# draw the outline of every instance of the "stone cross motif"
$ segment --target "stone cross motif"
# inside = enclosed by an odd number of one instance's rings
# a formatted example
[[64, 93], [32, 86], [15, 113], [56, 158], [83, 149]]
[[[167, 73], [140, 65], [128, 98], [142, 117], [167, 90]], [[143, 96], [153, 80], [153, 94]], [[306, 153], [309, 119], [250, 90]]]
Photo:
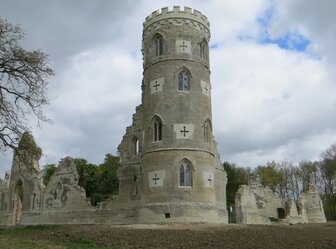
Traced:
[[156, 92], [158, 89], [157, 88], [161, 85], [157, 83], [159, 82], [155, 81], [155, 85], [153, 85], [153, 89], [154, 87]]
[[182, 133], [183, 133], [184, 137], [186, 137], [186, 133], [189, 133], [189, 131], [187, 131], [185, 126], [183, 126], [183, 130], [179, 131]]
[[183, 42], [184, 43], [179, 46], [182, 47], [183, 51], [185, 51], [185, 48], [189, 47], [186, 45], [185, 44], [184, 40]]
[[202, 79], [200, 83], [201, 87], [202, 93], [209, 97], [210, 95], [211, 85], [210, 87], [209, 83], [203, 80]]
[[207, 95], [209, 88], [208, 90], [207, 83], [204, 87], [204, 89], [206, 92]]
[[151, 180], [154, 180], [154, 184], [157, 185], [157, 181], [160, 179], [155, 172], [155, 175], [153, 179]]
[[211, 185], [212, 180], [213, 181], [211, 177], [211, 175], [209, 175], [208, 180], [210, 187]]

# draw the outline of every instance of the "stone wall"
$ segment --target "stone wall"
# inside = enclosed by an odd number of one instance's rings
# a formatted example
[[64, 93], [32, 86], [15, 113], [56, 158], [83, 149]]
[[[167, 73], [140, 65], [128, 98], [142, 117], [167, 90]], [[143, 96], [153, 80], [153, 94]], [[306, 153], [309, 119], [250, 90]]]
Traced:
[[[311, 186], [309, 191], [301, 193], [298, 200], [282, 200], [272, 191], [268, 188], [262, 186], [257, 182], [253, 181], [246, 185], [242, 185], [238, 190], [235, 197], [235, 202], [236, 222], [242, 224], [270, 224], [272, 219], [277, 220], [285, 224], [314, 223], [322, 223], [326, 222], [322, 202], [316, 186]], [[281, 210], [283, 210], [285, 217], [280, 217]]]
[[[0, 225], [20, 225], [53, 224], [95, 224], [99, 223], [114, 224], [126, 224], [138, 222], [138, 210], [127, 206], [121, 207], [119, 203], [114, 199], [110, 199], [95, 207], [91, 206], [89, 199], [86, 197], [85, 190], [78, 185], [79, 177], [73, 159], [68, 157], [61, 160], [54, 175], [50, 179], [49, 183], [46, 187], [41, 183], [39, 171], [34, 173], [35, 178], [29, 178], [24, 174], [18, 173], [20, 177], [15, 176], [0, 183]], [[18, 192], [17, 188], [11, 189], [10, 186], [17, 186], [18, 182], [22, 188]], [[11, 170], [17, 174], [19, 171]], [[21, 165], [22, 169], [26, 166]], [[15, 162], [14, 167], [17, 167]]]
[[305, 215], [308, 223], [325, 223], [326, 221], [322, 200], [321, 200], [317, 186], [313, 185], [312, 184], [307, 192], [305, 192], [301, 193], [299, 197], [299, 205], [302, 215]]

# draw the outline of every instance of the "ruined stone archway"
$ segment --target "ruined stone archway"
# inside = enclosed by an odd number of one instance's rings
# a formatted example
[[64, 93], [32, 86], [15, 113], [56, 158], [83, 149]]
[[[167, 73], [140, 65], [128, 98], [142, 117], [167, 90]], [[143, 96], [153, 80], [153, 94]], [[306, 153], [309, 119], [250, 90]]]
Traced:
[[15, 187], [14, 198], [14, 225], [19, 225], [21, 221], [22, 212], [23, 202], [24, 191], [23, 184], [21, 180], [19, 180], [16, 185]]

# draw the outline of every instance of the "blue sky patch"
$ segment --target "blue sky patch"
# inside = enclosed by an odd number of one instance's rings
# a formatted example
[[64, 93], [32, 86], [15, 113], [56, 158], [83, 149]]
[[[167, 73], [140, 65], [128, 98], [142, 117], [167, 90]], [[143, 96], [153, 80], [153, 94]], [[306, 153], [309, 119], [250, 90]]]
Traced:
[[305, 50], [310, 43], [310, 40], [307, 39], [299, 33], [297, 32], [290, 32], [280, 37], [275, 39], [271, 39], [269, 36], [265, 37], [260, 42], [263, 44], [275, 44], [279, 46], [280, 48], [290, 50], [301, 51], [299, 52], [305, 51]]
[[210, 49], [217, 49], [218, 48], [218, 44], [215, 43], [210, 45]]
[[258, 43], [265, 44], [275, 44], [282, 49], [298, 51], [300, 52], [305, 51], [310, 42], [308, 39], [298, 32], [289, 31], [285, 34], [280, 37], [275, 38], [271, 38], [269, 31], [273, 23], [276, 13], [275, 3], [272, 0], [270, 6], [257, 18], [257, 22], [259, 26], [260, 30], [260, 35], [258, 39]]

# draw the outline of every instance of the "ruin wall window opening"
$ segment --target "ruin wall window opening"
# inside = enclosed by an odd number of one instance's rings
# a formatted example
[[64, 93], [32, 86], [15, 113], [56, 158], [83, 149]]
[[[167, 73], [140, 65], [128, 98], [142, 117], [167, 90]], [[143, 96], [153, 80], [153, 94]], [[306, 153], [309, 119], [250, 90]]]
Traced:
[[192, 170], [193, 172], [191, 163], [185, 160], [181, 163], [180, 167], [179, 180], [179, 186], [182, 187], [192, 187], [193, 179], [192, 172]]
[[33, 194], [32, 206], [32, 210], [34, 210], [35, 206], [36, 198], [36, 193]]
[[139, 146], [139, 139], [136, 137], [135, 136], [132, 140], [132, 146], [133, 154], [136, 155], [140, 152], [139, 149], [140, 149]]
[[179, 73], [178, 80], [178, 91], [190, 91], [190, 78], [188, 74], [185, 70], [183, 70]]

